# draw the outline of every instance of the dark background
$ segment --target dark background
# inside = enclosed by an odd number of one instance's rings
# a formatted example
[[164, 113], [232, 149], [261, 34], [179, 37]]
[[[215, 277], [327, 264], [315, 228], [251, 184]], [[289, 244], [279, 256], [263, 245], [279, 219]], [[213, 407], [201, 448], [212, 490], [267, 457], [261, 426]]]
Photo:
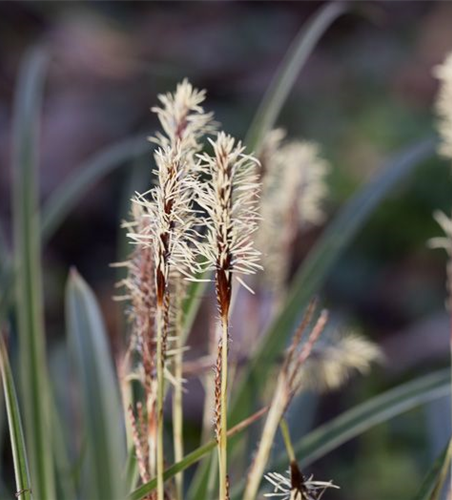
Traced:
[[[227, 131], [243, 138], [265, 89], [301, 25], [324, 2], [0, 2], [0, 224], [10, 236], [10, 167], [12, 106], [19, 65], [26, 50], [37, 43], [45, 46], [52, 57], [46, 88], [42, 118], [40, 178], [42, 201], [66, 178], [100, 148], [139, 132], [152, 132], [158, 124], [148, 108], [156, 103], [156, 93], [172, 90], [184, 76], [208, 92], [207, 104]], [[326, 207], [329, 220], [353, 192], [373, 175], [390, 155], [433, 134], [436, 126], [432, 107], [438, 87], [431, 70], [452, 48], [452, 2], [357, 2], [366, 15], [349, 14], [339, 19], [323, 38], [300, 75], [278, 121], [292, 137], [317, 141], [332, 167], [328, 182], [332, 190]], [[370, 377], [354, 379], [347, 389], [319, 401], [316, 420], [322, 420], [390, 386], [448, 363], [448, 320], [445, 311], [445, 255], [427, 248], [426, 241], [440, 232], [430, 214], [439, 207], [449, 213], [452, 199], [449, 161], [438, 158], [419, 168], [410, 181], [384, 202], [333, 271], [324, 292], [328, 306], [381, 345], [387, 356], [384, 366], [375, 369]], [[44, 256], [47, 329], [51, 348], [64, 337], [63, 289], [69, 266], [76, 265], [100, 298], [116, 350], [122, 342], [123, 332], [118, 306], [112, 301], [115, 272], [108, 264], [119, 259], [120, 221], [134, 187], [146, 185], [152, 167], [151, 146], [148, 158], [122, 167], [96, 185], [71, 214], [46, 247]], [[325, 479], [334, 478], [343, 490], [329, 494], [331, 498], [381, 500], [412, 498], [424, 473], [449, 434], [448, 404], [445, 400], [411, 412], [373, 430], [328, 457], [316, 466]], [[299, 237], [293, 268], [304, 257], [322, 228]]]

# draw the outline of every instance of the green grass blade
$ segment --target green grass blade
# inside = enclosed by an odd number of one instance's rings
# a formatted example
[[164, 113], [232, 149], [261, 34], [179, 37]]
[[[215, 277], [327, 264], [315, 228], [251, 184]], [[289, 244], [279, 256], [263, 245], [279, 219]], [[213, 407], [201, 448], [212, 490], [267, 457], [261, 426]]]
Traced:
[[[9, 431], [14, 465], [16, 485], [17, 490], [16, 497], [25, 500], [32, 500], [28, 462], [19, 408], [14, 382], [9, 363], [6, 347], [3, 339], [0, 335], [0, 369], [6, 406]], [[22, 492], [20, 496], [17, 493]]]
[[347, 11], [348, 7], [344, 2], [331, 2], [316, 13], [299, 32], [285, 56], [272, 81], [260, 105], [247, 134], [246, 143], [251, 151], [258, 151], [265, 135], [274, 125], [281, 110], [302, 68], [321, 37], [331, 24], [342, 14]]
[[51, 450], [51, 441], [48, 398], [49, 394], [48, 375], [46, 369], [45, 342], [43, 310], [41, 262], [39, 230], [40, 226], [37, 175], [39, 123], [44, 80], [47, 58], [45, 54], [37, 49], [28, 53], [21, 67], [14, 106], [13, 197], [14, 243], [16, 290], [16, 314], [18, 322], [19, 340], [19, 358], [22, 405], [24, 418], [26, 443], [29, 454], [34, 496], [40, 500], [51, 500], [55, 499], [54, 476]]
[[396, 157], [368, 184], [352, 197], [328, 226], [307, 257], [293, 280], [287, 299], [283, 307], [260, 342], [255, 354], [246, 367], [237, 388], [234, 392], [234, 399], [231, 411], [231, 419], [232, 423], [243, 419], [242, 407], [248, 412], [247, 403], [250, 399], [249, 389], [251, 385], [248, 381], [255, 380], [265, 384], [265, 376], [269, 366], [284, 349], [299, 315], [324, 282], [332, 268], [359, 230], [389, 193], [406, 180], [416, 167], [433, 155], [435, 151], [435, 140], [428, 140], [410, 148]]
[[[446, 396], [450, 393], [450, 374], [448, 369], [444, 369], [393, 388], [365, 402], [358, 405], [312, 431], [293, 446], [300, 467], [304, 468], [338, 447], [374, 427], [416, 407], [438, 398]], [[281, 472], [287, 469], [288, 464], [287, 453], [284, 452], [270, 463], [268, 470]], [[235, 500], [239, 498], [244, 484], [237, 488], [232, 497]]]
[[[301, 440], [294, 448], [301, 467], [307, 466], [342, 444], [375, 426], [423, 404], [432, 400], [448, 395], [450, 391], [450, 375], [449, 370], [443, 370], [424, 376], [403, 384], [371, 399], [345, 412], [328, 423], [319, 427]], [[286, 456], [281, 456], [274, 465], [277, 469], [286, 462]]]
[[85, 493], [86, 498], [103, 498], [111, 500], [124, 498], [122, 475], [126, 455], [125, 448], [125, 434], [124, 423], [121, 416], [121, 407], [118, 386], [109, 348], [104, 324], [99, 307], [93, 293], [76, 271], [72, 271], [66, 288], [66, 314], [70, 346], [75, 362], [81, 393], [84, 427], [86, 436], [89, 479]]
[[416, 497], [415, 500], [439, 500], [442, 489], [447, 476], [452, 456], [452, 439], [432, 465], [426, 476]]
[[47, 242], [61, 224], [65, 218], [90, 188], [103, 177], [127, 162], [151, 150], [145, 134], [141, 134], [107, 147], [78, 168], [50, 197], [43, 207], [42, 228], [42, 237], [43, 243]]

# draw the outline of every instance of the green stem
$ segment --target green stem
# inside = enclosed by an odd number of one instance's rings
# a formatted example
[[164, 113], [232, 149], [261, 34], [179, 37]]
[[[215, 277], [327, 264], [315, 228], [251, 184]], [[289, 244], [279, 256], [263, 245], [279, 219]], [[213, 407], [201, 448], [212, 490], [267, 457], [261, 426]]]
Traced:
[[165, 315], [163, 305], [158, 305], [156, 314], [157, 316], [157, 398], [157, 470], [157, 500], [164, 500], [164, 454], [163, 431], [163, 414], [164, 392], [164, 363], [163, 342]]
[[289, 459], [290, 462], [296, 462], [296, 458], [292, 443], [290, 436], [290, 433], [289, 428], [287, 422], [284, 417], [281, 420], [280, 424], [280, 428], [283, 438], [286, 449]]

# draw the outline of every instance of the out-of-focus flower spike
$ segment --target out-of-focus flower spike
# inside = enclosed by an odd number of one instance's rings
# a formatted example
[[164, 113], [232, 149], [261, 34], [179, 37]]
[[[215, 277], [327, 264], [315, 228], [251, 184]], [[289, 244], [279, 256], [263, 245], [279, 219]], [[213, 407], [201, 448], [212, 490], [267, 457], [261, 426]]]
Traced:
[[438, 129], [442, 140], [439, 150], [441, 154], [450, 159], [452, 159], [452, 53], [447, 56], [442, 64], [435, 67], [434, 70], [434, 74], [440, 82], [440, 86], [436, 103], [436, 111], [439, 118]]
[[274, 130], [267, 136], [260, 159], [263, 166], [262, 173], [262, 189], [260, 201], [260, 211], [261, 219], [257, 236], [257, 246], [263, 255], [263, 265], [266, 271], [264, 279], [267, 286], [279, 293], [287, 279], [293, 242], [300, 227], [304, 228], [321, 223], [325, 215], [323, 203], [328, 191], [325, 178], [329, 170], [327, 162], [320, 155], [319, 148], [315, 143], [296, 141], [283, 143], [284, 133], [280, 130]]

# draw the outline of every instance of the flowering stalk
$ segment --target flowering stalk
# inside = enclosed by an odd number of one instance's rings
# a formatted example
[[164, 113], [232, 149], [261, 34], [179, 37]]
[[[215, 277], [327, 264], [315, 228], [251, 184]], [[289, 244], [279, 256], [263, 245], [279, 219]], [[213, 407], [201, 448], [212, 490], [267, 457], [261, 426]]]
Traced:
[[[155, 357], [156, 353], [155, 336], [155, 266], [153, 249], [149, 246], [138, 243], [127, 261], [115, 265], [127, 268], [127, 277], [117, 284], [126, 291], [123, 295], [115, 298], [129, 301], [127, 312], [128, 317], [132, 324], [132, 333], [127, 357], [132, 358], [131, 353], [135, 352], [139, 354], [139, 367], [137, 376], [142, 383], [144, 390], [144, 409], [139, 402], [136, 407], [138, 416], [136, 419], [132, 406], [128, 407], [129, 420], [131, 427], [131, 432], [137, 458], [141, 480], [145, 482], [155, 474], [156, 410]], [[147, 227], [144, 207], [135, 203], [132, 207], [132, 221], [124, 224], [129, 230], [139, 235], [146, 235]], [[129, 375], [129, 380], [136, 375]]]
[[[159, 133], [151, 140], [159, 146], [154, 154], [158, 183], [150, 192], [137, 196], [133, 202], [144, 207], [147, 221], [147, 233], [130, 233], [134, 240], [150, 247], [154, 250], [155, 270], [155, 296], [156, 364], [157, 378], [156, 411], [156, 431], [157, 435], [156, 454], [157, 500], [164, 500], [164, 475], [163, 410], [165, 390], [165, 377], [168, 372], [166, 364], [170, 306], [170, 280], [173, 269], [184, 273], [186, 268], [193, 265], [190, 241], [194, 236], [194, 212], [192, 208], [192, 172], [195, 166], [195, 155], [201, 147], [200, 138], [212, 129], [212, 114], [206, 114], [201, 106], [205, 93], [194, 89], [186, 80], [177, 86], [176, 93], [158, 96], [162, 107], [151, 108], [159, 117], [164, 133]], [[180, 414], [177, 420], [181, 421]]]
[[317, 144], [304, 141], [283, 142], [285, 132], [278, 128], [268, 134], [261, 152], [260, 160], [262, 164], [262, 190], [260, 204], [261, 221], [257, 235], [257, 245], [263, 256], [263, 263], [265, 270], [264, 283], [278, 297], [282, 298], [287, 280], [293, 246], [298, 230], [320, 224], [324, 218], [325, 214], [322, 206], [327, 193], [325, 179], [330, 166], [322, 159]]
[[227, 470], [227, 407], [228, 371], [229, 315], [231, 300], [233, 275], [240, 283], [244, 284], [238, 275], [254, 274], [259, 267], [259, 252], [254, 249], [251, 235], [256, 230], [257, 216], [256, 202], [258, 187], [256, 172], [257, 160], [244, 154], [244, 148], [231, 137], [223, 133], [219, 133], [215, 142], [211, 141], [214, 151], [213, 156], [202, 155], [200, 168], [210, 181], [198, 187], [198, 202], [206, 211], [205, 224], [207, 228], [206, 243], [198, 246], [199, 251], [204, 260], [204, 268], [215, 272], [216, 291], [221, 331], [217, 352], [215, 387], [215, 427], [218, 451], [220, 483], [219, 494], [220, 500], [227, 500], [229, 496], [229, 482]]
[[299, 370], [310, 354], [315, 343], [324, 329], [327, 321], [327, 312], [323, 311], [320, 316], [310, 334], [307, 341], [300, 347], [300, 342], [313, 314], [313, 306], [312, 303], [295, 335], [292, 343], [288, 351], [278, 379], [270, 409], [262, 433], [262, 437], [252, 465], [248, 475], [247, 485], [244, 493], [243, 500], [255, 500], [271, 450], [275, 435], [285, 412], [299, 386]]

